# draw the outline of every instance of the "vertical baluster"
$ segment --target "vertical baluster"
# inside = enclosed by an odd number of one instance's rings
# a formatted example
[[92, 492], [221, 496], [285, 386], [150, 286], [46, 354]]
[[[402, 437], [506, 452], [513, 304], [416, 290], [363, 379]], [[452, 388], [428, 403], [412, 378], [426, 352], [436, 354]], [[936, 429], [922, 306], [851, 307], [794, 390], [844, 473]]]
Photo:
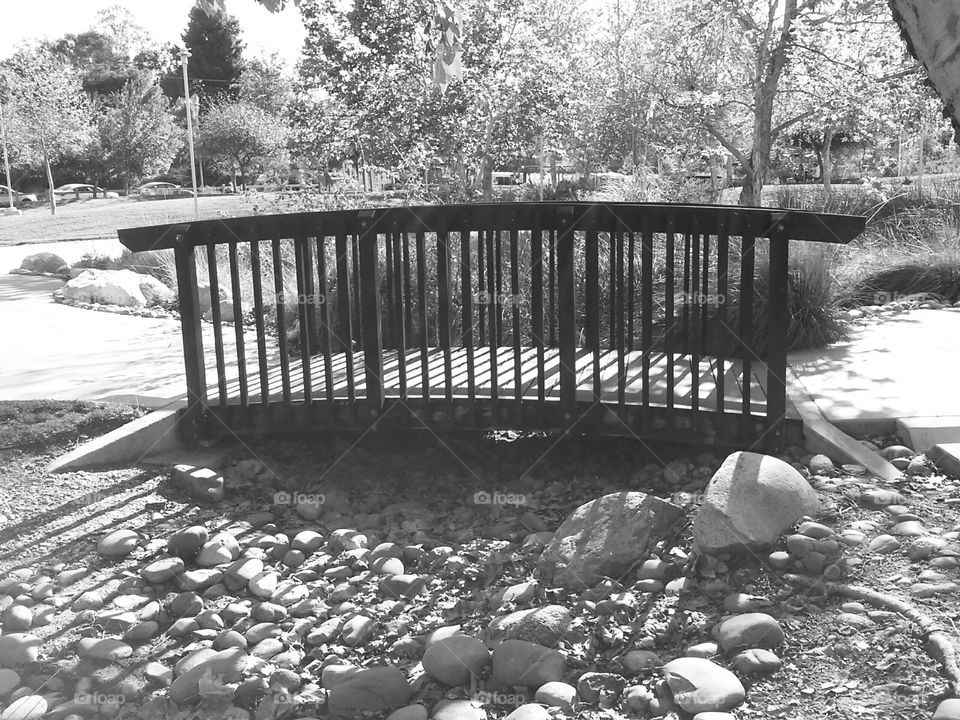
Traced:
[[689, 332], [690, 328], [689, 317], [690, 271], [691, 234], [687, 232], [684, 234], [683, 253], [684, 251], [683, 265], [683, 294], [681, 304], [682, 330], [682, 340], [680, 350], [683, 356], [689, 351]]
[[[698, 305], [694, 305], [692, 313], [691, 346], [690, 366], [691, 370], [691, 409], [695, 415], [699, 411], [700, 361], [700, 314]], [[700, 273], [700, 244], [701, 240], [699, 218], [695, 215], [692, 220], [693, 224], [693, 234], [691, 244], [691, 292], [687, 299], [686, 306], [697, 302]]]
[[308, 284], [307, 275], [310, 270], [310, 265], [306, 254], [307, 238], [299, 233], [294, 241], [297, 290], [298, 295], [297, 302], [299, 325], [299, 334], [301, 349], [301, 373], [304, 390], [304, 401], [308, 404], [312, 404], [312, 382], [310, 362], [311, 354], [311, 339], [309, 335], [308, 302]]
[[616, 329], [615, 318], [616, 296], [617, 289], [616, 284], [616, 253], [615, 242], [616, 244], [615, 232], [607, 233], [609, 242], [609, 254], [608, 258], [609, 262], [608, 274], [609, 280], [609, 310], [608, 314], [609, 326], [607, 348], [615, 347], [616, 341]]
[[495, 271], [496, 275], [495, 294], [494, 300], [496, 308], [495, 319], [496, 317], [496, 343], [498, 347], [502, 345], [502, 331], [503, 321], [502, 312], [503, 282], [502, 257], [502, 233], [498, 229], [494, 234], [494, 241]]
[[386, 348], [396, 348], [396, 315], [394, 287], [395, 279], [393, 268], [393, 251], [392, 234], [388, 232], [385, 241], [385, 274], [386, 320], [386, 326], [389, 328], [390, 336], [388, 341], [384, 343]]
[[497, 329], [497, 319], [495, 253], [494, 231], [488, 231], [486, 236], [487, 244], [486, 250], [488, 263], [486, 274], [487, 284], [487, 310], [489, 330], [489, 345], [488, 350], [490, 362], [491, 386], [491, 398], [494, 402], [495, 411], [496, 413], [496, 402], [499, 396], [498, 352]]
[[240, 402], [243, 407], [248, 407], [249, 399], [246, 363], [242, 300], [241, 295], [237, 246], [237, 242], [229, 242], [228, 247], [228, 252], [231, 281], [231, 291], [233, 299], [234, 331], [236, 348]]
[[739, 337], [742, 354], [742, 414], [745, 421], [751, 413], [751, 394], [752, 374], [751, 359], [754, 353], [753, 326], [754, 284], [755, 256], [755, 228], [752, 221], [742, 236], [742, 248], [740, 266], [740, 290]]
[[557, 346], [556, 319], [557, 315], [556, 308], [557, 296], [556, 285], [557, 263], [556, 253], [557, 249], [557, 229], [550, 229], [548, 239], [548, 249], [549, 253], [548, 266], [548, 298], [549, 306], [548, 310], [549, 324], [549, 344], [552, 348]]
[[642, 353], [641, 366], [642, 379], [641, 402], [646, 409], [650, 403], [650, 358], [653, 346], [652, 329], [653, 280], [652, 275], [653, 244], [654, 240], [650, 225], [649, 215], [644, 214], [642, 220], [641, 261], [640, 278], [641, 330], [640, 328]]
[[395, 288], [396, 319], [397, 323], [396, 342], [398, 357], [399, 381], [401, 402], [405, 405], [407, 401], [408, 392], [407, 388], [406, 359], [405, 353], [406, 343], [403, 301], [404, 294], [402, 264], [402, 239], [400, 233], [393, 233], [393, 240], [396, 246], [393, 254], [394, 258]]
[[452, 411], [452, 393], [453, 389], [451, 343], [450, 304], [449, 249], [449, 241], [447, 231], [437, 231], [437, 246], [438, 260], [437, 264], [439, 299], [439, 326], [440, 344], [443, 350], [444, 360], [445, 393], [448, 409]]
[[[485, 260], [486, 230], [479, 230], [477, 234], [477, 239], [478, 251], [477, 255], [478, 275], [478, 286], [481, 298], [489, 293], [485, 281]], [[479, 345], [483, 345], [486, 332], [486, 313], [488, 309], [482, 302], [478, 308], [479, 320]]]
[[[614, 298], [616, 323], [613, 329], [617, 334], [611, 337], [612, 344], [614, 344], [614, 337], [618, 363], [617, 376], [617, 398], [621, 413], [625, 411], [626, 389], [626, 358], [624, 313], [625, 309], [625, 288], [623, 280], [624, 272], [624, 245], [626, 238], [623, 230], [619, 229], [612, 237], [614, 238], [616, 291]], [[618, 223], [621, 227], [623, 223]]]
[[710, 354], [707, 343], [708, 337], [708, 313], [711, 302], [710, 297], [710, 258], [711, 236], [709, 232], [703, 233], [703, 250], [701, 295], [699, 304], [699, 308], [701, 319], [701, 334], [700, 347], [702, 353], [709, 356]]
[[351, 263], [353, 279], [352, 287], [354, 308], [354, 312], [353, 317], [356, 324], [356, 338], [362, 338], [363, 326], [363, 316], [361, 312], [361, 304], [362, 278], [359, 269], [359, 245], [360, 235], [351, 235], [352, 265]]
[[629, 231], [629, 242], [627, 262], [628, 262], [628, 295], [629, 299], [628, 306], [628, 335], [629, 337], [628, 346], [631, 353], [635, 347], [634, 340], [635, 293], [635, 232]]
[[219, 289], [216, 246], [215, 239], [209, 239], [207, 246], [208, 274], [209, 278], [213, 329], [214, 331], [215, 352], [219, 396], [218, 403], [221, 407], [226, 407], [228, 403], [227, 388], [227, 381], [225, 367], [225, 357], [221, 324], [222, 318], [219, 297]]
[[672, 409], [674, 405], [675, 381], [675, 370], [672, 343], [676, 321], [674, 304], [675, 296], [675, 231], [675, 216], [672, 212], [668, 217], [667, 223], [666, 244], [665, 310], [664, 327], [664, 351], [667, 362], [667, 408]]
[[416, 245], [417, 282], [418, 300], [418, 309], [420, 329], [420, 353], [422, 396], [425, 400], [430, 398], [429, 381], [429, 332], [426, 288], [427, 290], [425, 239], [424, 231], [418, 230], [415, 237]]
[[594, 401], [599, 399], [601, 387], [600, 380], [600, 319], [599, 296], [599, 238], [596, 230], [591, 229], [586, 231], [585, 244], [585, 335], [586, 345], [591, 353]]
[[289, 403], [291, 399], [290, 375], [287, 340], [286, 334], [287, 330], [285, 312], [285, 298], [281, 251], [281, 242], [279, 238], [274, 238], [272, 242], [272, 249], [274, 280], [274, 289], [277, 317], [277, 329], [281, 368], [282, 395], [284, 403]]
[[195, 441], [207, 402], [207, 393], [199, 295], [194, 244], [187, 244], [189, 230], [176, 235], [177, 245], [174, 251], [178, 292], [178, 301], [181, 319], [181, 330], [188, 402], [185, 412], [185, 420], [180, 429], [181, 437], [190, 441]]
[[537, 351], [537, 364], [538, 400], [542, 411], [545, 404], [545, 360], [543, 330], [543, 236], [540, 218], [538, 214], [535, 227], [531, 234], [531, 267], [532, 317], [531, 324], [534, 344]]
[[717, 413], [725, 413], [725, 350], [728, 320], [727, 314], [728, 272], [729, 236], [727, 227], [728, 217], [726, 213], [721, 215], [717, 249], [717, 302], [716, 319], [714, 323], [717, 339], [715, 352], [717, 365]]
[[470, 239], [470, 231], [465, 227], [460, 230], [460, 257], [462, 313], [461, 342], [465, 349], [467, 361], [468, 395], [470, 402], [476, 402], [476, 383], [474, 361], [473, 312], [473, 300]]
[[346, 373], [348, 405], [350, 414], [355, 411], [356, 397], [353, 348], [354, 338], [354, 333], [351, 308], [352, 302], [352, 297], [349, 266], [350, 242], [345, 232], [339, 230], [335, 238], [337, 277], [337, 305], [340, 317], [340, 339], [345, 355], [345, 367]]
[[411, 272], [410, 251], [409, 246], [410, 242], [409, 233], [402, 233], [402, 239], [403, 281], [404, 293], [403, 297], [404, 319], [405, 328], [404, 337], [409, 337], [413, 332], [413, 324], [411, 294]]
[[522, 418], [522, 387], [520, 305], [519, 274], [519, 240], [517, 228], [512, 228], [510, 232], [511, 292], [511, 302], [512, 310], [515, 396], [517, 407], [517, 419]]
[[269, 370], [267, 362], [266, 337], [266, 331], [264, 317], [264, 311], [260, 246], [259, 240], [255, 239], [250, 242], [251, 269], [253, 286], [255, 319], [257, 343], [260, 390], [260, 402], [265, 405], [269, 405], [270, 401], [269, 378]]
[[332, 358], [333, 352], [330, 310], [331, 300], [329, 293], [325, 237], [321, 229], [316, 238], [318, 287], [320, 307], [320, 345], [323, 354], [324, 380], [331, 420], [336, 417], [335, 393], [335, 383], [332, 366]]
[[[361, 231], [357, 237], [356, 248], [359, 264], [355, 268], [359, 277], [361, 310], [361, 329], [365, 374], [366, 397], [369, 416], [376, 417], [381, 413], [385, 405], [385, 392], [383, 380], [383, 348], [381, 318], [381, 301], [379, 271], [380, 256], [379, 249], [379, 234], [368, 229], [368, 221], [365, 217], [361, 222]], [[384, 237], [387, 244], [391, 241], [388, 232]]]
[[575, 232], [572, 228], [571, 213], [565, 212], [568, 208], [559, 207], [559, 228], [556, 234], [557, 290], [557, 318], [559, 323], [560, 393], [561, 412], [563, 417], [565, 430], [569, 428], [574, 420], [577, 405], [576, 392], [576, 318], [574, 264], [574, 252]]

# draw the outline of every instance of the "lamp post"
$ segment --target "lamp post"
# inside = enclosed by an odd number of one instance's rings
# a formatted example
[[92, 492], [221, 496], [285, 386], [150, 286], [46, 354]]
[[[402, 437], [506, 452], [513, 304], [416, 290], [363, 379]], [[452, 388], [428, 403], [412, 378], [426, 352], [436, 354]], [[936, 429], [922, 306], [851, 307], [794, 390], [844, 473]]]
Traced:
[[182, 64], [185, 104], [187, 123], [187, 130], [192, 186], [193, 191], [195, 214], [195, 219], [199, 220], [199, 213], [195, 159], [193, 134], [191, 114], [191, 103], [189, 94], [187, 61], [191, 54], [185, 46], [179, 54]]
[[9, 206], [4, 211], [4, 215], [19, 215], [20, 213], [14, 203], [13, 192], [11, 182], [5, 128], [5, 122], [3, 112], [3, 92], [6, 86], [5, 83], [0, 83], [0, 140], [2, 140], [4, 166]]

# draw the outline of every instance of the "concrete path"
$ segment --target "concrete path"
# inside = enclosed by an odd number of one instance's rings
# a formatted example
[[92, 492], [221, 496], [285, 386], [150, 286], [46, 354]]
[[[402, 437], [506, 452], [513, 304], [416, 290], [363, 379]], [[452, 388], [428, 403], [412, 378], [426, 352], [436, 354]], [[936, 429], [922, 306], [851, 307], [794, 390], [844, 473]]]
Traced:
[[835, 422], [960, 415], [960, 310], [917, 310], [891, 316], [881, 321], [872, 320], [857, 326], [850, 341], [834, 345], [826, 349], [791, 353], [787, 362], [828, 420]]

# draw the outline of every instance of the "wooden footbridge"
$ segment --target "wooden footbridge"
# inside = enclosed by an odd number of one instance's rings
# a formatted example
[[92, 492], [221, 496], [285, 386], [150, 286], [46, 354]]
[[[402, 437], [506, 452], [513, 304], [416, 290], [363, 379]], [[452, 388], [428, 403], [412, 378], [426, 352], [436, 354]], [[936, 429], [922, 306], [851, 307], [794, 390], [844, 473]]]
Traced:
[[[734, 207], [612, 203], [520, 203], [381, 208], [247, 217], [120, 230], [120, 241], [132, 251], [172, 249], [175, 255], [188, 399], [180, 426], [191, 439], [302, 430], [419, 428], [516, 429], [620, 435], [742, 446], [782, 447], [801, 427], [785, 395], [790, 241], [847, 243], [864, 229], [863, 217]], [[211, 304], [215, 352], [204, 353], [201, 311], [223, 292], [233, 301]]]

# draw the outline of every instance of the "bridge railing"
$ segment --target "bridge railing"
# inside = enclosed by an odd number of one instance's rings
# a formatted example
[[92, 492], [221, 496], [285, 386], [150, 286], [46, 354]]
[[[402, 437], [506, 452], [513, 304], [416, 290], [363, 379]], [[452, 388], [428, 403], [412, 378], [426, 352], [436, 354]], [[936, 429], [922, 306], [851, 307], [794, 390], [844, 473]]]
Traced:
[[[335, 425], [368, 426], [391, 414], [391, 422], [443, 421], [477, 427], [596, 428], [637, 433], [689, 431], [706, 440], [782, 440], [784, 423], [789, 240], [847, 242], [863, 230], [864, 218], [736, 207], [604, 203], [521, 203], [515, 204], [403, 207], [233, 218], [119, 231], [121, 242], [133, 251], [174, 249], [188, 397], [187, 424], [195, 434]], [[231, 301], [210, 306], [213, 354], [205, 353], [202, 309], [224, 289]], [[221, 323], [229, 313], [237, 320], [232, 329]]]

